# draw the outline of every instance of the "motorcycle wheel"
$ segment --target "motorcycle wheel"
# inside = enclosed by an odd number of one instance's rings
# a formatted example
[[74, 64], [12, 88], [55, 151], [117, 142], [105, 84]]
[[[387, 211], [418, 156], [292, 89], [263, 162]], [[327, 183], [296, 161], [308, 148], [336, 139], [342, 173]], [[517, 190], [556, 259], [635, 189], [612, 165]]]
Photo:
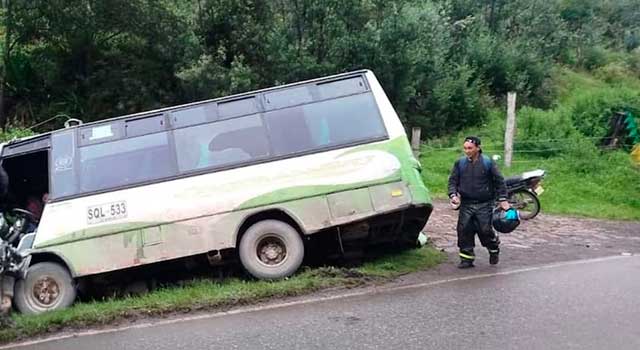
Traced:
[[509, 202], [511, 206], [518, 210], [520, 214], [520, 218], [523, 220], [528, 220], [532, 219], [537, 216], [540, 211], [540, 203], [536, 195], [529, 191], [525, 190], [521, 190], [515, 192], [510, 195]]

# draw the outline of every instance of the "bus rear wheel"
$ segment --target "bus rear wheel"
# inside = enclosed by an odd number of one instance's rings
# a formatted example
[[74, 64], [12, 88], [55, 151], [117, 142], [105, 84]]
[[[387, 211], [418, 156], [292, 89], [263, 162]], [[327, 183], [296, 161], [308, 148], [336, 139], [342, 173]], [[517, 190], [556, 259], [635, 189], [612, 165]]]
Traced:
[[76, 290], [71, 276], [66, 268], [56, 263], [48, 262], [31, 265], [28, 269], [26, 278], [16, 281], [14, 300], [16, 308], [21, 312], [25, 314], [37, 314], [49, 311], [61, 309], [69, 307], [74, 301], [76, 297]]
[[289, 276], [296, 272], [302, 263], [304, 256], [304, 245], [301, 238], [296, 229], [285, 223], [277, 220], [265, 220], [256, 223], [249, 227], [240, 240], [239, 251], [239, 257], [244, 268], [253, 276], [259, 279], [267, 279], [271, 280], [284, 278]]

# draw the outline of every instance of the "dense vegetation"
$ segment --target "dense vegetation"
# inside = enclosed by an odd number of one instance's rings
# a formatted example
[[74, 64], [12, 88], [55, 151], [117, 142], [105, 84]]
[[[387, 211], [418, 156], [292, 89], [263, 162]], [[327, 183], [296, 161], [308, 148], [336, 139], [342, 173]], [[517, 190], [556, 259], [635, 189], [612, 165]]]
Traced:
[[546, 109], [555, 102], [554, 68], [557, 64], [593, 71], [613, 80], [640, 74], [640, 0], [290, 0], [110, 0], [4, 0], [2, 4], [0, 91], [0, 127], [29, 127], [45, 121], [34, 130], [43, 131], [60, 126], [66, 118], [53, 118], [61, 114], [89, 121], [329, 74], [363, 68], [374, 70], [404, 120], [409, 124], [423, 126], [427, 136], [440, 135], [485, 121], [492, 107], [503, 101], [506, 91], [518, 91], [520, 104]]

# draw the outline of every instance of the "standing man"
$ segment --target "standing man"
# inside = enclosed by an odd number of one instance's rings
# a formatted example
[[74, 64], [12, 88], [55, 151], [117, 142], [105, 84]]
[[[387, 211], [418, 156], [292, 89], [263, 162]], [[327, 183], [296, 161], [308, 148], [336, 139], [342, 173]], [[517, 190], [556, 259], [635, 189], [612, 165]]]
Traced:
[[496, 198], [498, 199], [503, 210], [507, 210], [510, 206], [507, 200], [507, 193], [504, 180], [493, 161], [482, 154], [480, 138], [474, 136], [470, 136], [465, 139], [463, 146], [465, 156], [456, 161], [450, 175], [448, 185], [448, 194], [452, 205], [460, 205], [460, 209], [457, 227], [458, 242], [460, 261], [459, 268], [468, 268], [473, 267], [474, 258], [475, 234], [477, 233], [482, 245], [489, 250], [490, 257], [489, 261], [492, 266], [499, 262], [499, 239], [492, 227], [492, 215]]

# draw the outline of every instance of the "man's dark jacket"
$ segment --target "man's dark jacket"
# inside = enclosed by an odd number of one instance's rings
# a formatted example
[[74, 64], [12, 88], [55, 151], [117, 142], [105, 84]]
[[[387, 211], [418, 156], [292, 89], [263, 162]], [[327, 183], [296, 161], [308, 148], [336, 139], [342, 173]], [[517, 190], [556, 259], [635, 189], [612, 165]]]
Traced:
[[505, 186], [504, 179], [497, 168], [495, 162], [491, 161], [491, 167], [487, 169], [480, 155], [476, 161], [467, 160], [464, 166], [459, 165], [462, 159], [457, 160], [454, 165], [449, 178], [448, 189], [448, 194], [450, 198], [452, 194], [459, 193], [462, 202], [481, 202], [492, 201], [496, 199], [501, 200], [507, 200], [507, 191]]

